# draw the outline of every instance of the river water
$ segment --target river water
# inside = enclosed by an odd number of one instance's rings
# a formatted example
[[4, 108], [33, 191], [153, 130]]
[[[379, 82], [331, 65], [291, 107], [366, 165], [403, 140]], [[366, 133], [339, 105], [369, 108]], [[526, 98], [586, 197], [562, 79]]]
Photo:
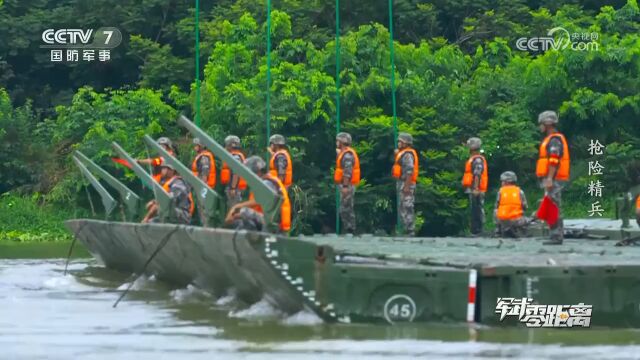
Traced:
[[312, 314], [302, 313], [291, 316], [280, 314], [263, 301], [248, 307], [241, 307], [232, 296], [216, 299], [195, 288], [174, 289], [152, 278], [141, 278], [133, 283], [132, 291], [115, 309], [111, 306], [132, 279], [129, 275], [111, 271], [88, 259], [72, 260], [69, 274], [63, 275], [64, 259], [0, 259], [0, 359], [212, 359], [381, 359], [392, 360], [410, 358], [446, 359], [477, 358], [565, 359], [570, 358], [595, 359], [640, 359], [640, 330], [587, 329], [531, 330], [520, 328], [480, 328], [472, 332], [466, 325], [412, 325], [400, 326], [370, 325], [325, 325]]

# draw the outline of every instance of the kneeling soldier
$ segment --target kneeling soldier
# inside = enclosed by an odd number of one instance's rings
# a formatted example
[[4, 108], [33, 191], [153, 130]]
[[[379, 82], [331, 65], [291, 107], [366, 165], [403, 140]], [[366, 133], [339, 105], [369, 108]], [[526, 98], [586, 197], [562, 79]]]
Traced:
[[[283, 199], [280, 209], [279, 230], [284, 233], [288, 232], [291, 227], [291, 210], [289, 198], [285, 186], [277, 177], [270, 175], [267, 171], [267, 166], [264, 160], [257, 156], [251, 156], [245, 161], [245, 165], [263, 180], [263, 183], [271, 189]], [[247, 223], [252, 227], [257, 227], [260, 219], [262, 223], [260, 227], [264, 229], [264, 212], [260, 205], [255, 199], [253, 193], [251, 193], [248, 201], [242, 202], [235, 205], [229, 211], [225, 222], [228, 224], [233, 224], [238, 228], [247, 229]]]
[[524, 192], [516, 185], [517, 177], [515, 173], [511, 171], [506, 171], [500, 175], [501, 185], [502, 185], [498, 193], [494, 214], [496, 225], [496, 231], [499, 236], [519, 237], [523, 233], [528, 222], [526, 218], [522, 215], [528, 206]]
[[[179, 176], [173, 166], [165, 162], [161, 166], [161, 178], [164, 190], [172, 197], [171, 206], [171, 212], [178, 224], [190, 224], [192, 215], [194, 210], [194, 202], [189, 188], [185, 181]], [[148, 212], [142, 222], [145, 223], [159, 221], [157, 216], [158, 210], [158, 206], [157, 202], [153, 201], [148, 208]]]

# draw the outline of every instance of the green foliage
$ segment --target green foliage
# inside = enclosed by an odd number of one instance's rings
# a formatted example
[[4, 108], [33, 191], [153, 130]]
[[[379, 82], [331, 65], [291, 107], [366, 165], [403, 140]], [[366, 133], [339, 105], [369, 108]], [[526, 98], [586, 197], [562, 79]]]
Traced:
[[31, 242], [48, 241], [67, 241], [72, 238], [71, 234], [64, 228], [63, 221], [84, 214], [84, 212], [80, 213], [67, 211], [63, 211], [58, 207], [51, 206], [43, 203], [44, 198], [40, 194], [35, 193], [28, 197], [5, 193], [0, 198], [0, 242], [5, 241]]
[[[573, 162], [571, 183], [565, 194], [566, 209], [581, 209], [589, 200], [586, 191], [589, 140], [597, 139], [608, 147], [601, 160], [605, 166], [605, 196], [612, 196], [634, 184], [640, 168], [635, 161], [640, 156], [640, 35], [640, 11], [636, 0], [601, 5], [594, 1], [579, 6], [573, 1], [438, 1], [394, 0], [394, 22], [398, 129], [413, 134], [420, 156], [421, 175], [416, 202], [421, 234], [454, 234], [467, 225], [467, 201], [459, 183], [468, 153], [463, 144], [469, 136], [482, 136], [490, 167], [490, 199], [497, 189], [500, 172], [514, 170], [528, 193], [540, 195], [533, 172], [540, 137], [535, 120], [539, 112], [553, 108], [560, 113], [560, 128], [568, 137]], [[0, 92], [1, 192], [28, 184], [46, 193], [46, 199], [65, 206], [88, 205], [77, 201], [81, 180], [69, 162], [69, 152], [77, 147], [105, 166], [110, 155], [109, 143], [116, 140], [136, 156], [146, 156], [140, 137], [145, 133], [181, 139], [173, 121], [178, 112], [190, 113], [195, 100], [192, 2], [162, 0], [109, 2], [97, 0], [69, 0], [59, 4], [46, 0], [31, 3], [8, 0], [0, 14], [0, 52], [0, 85], [9, 90]], [[271, 131], [286, 134], [293, 155], [296, 183], [307, 193], [308, 206], [303, 232], [333, 231], [335, 195], [332, 179], [336, 109], [334, 0], [273, 0], [272, 19], [271, 87], [266, 89], [265, 3], [252, 0], [221, 0], [201, 8], [202, 85], [201, 110], [203, 128], [220, 141], [228, 134], [240, 135], [248, 153], [265, 154], [265, 92], [271, 95]], [[395, 187], [390, 175], [394, 144], [391, 96], [387, 2], [359, 1], [341, 5], [341, 129], [351, 132], [361, 159], [364, 182], [356, 196], [359, 226], [364, 231], [394, 232]], [[38, 46], [40, 39], [30, 28], [70, 27], [69, 18], [86, 27], [96, 20], [121, 27], [126, 39], [121, 48], [116, 49], [106, 76], [96, 76], [96, 64], [54, 68]], [[533, 55], [515, 48], [517, 38], [541, 36], [558, 25], [573, 33], [598, 33], [598, 48], [592, 51], [553, 50]]]

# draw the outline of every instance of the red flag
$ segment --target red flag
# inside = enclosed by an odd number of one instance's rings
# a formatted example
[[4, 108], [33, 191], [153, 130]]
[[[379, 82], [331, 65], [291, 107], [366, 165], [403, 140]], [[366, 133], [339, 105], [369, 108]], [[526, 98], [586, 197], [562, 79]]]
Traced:
[[557, 222], [559, 218], [559, 211], [558, 207], [551, 198], [547, 195], [545, 195], [537, 212], [536, 217], [541, 220], [544, 220], [550, 226], [548, 227], [553, 227]]
[[132, 168], [132, 167], [127, 160], [119, 158], [111, 158], [112, 161], [116, 163], [124, 166], [130, 169]]

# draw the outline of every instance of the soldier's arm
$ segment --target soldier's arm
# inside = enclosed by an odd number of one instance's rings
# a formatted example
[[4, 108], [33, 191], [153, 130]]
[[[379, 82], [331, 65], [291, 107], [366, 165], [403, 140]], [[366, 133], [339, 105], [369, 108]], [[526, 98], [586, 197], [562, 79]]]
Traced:
[[548, 146], [549, 162], [549, 171], [547, 177], [549, 179], [554, 179], [556, 174], [558, 170], [559, 163], [564, 151], [562, 141], [557, 137], [553, 137], [549, 142]]
[[278, 178], [282, 181], [284, 182], [286, 177], [286, 170], [288, 165], [287, 160], [285, 155], [281, 154], [276, 157], [275, 161], [277, 170]]
[[208, 182], [209, 175], [211, 167], [210, 160], [208, 156], [201, 156], [199, 160], [200, 162], [200, 170], [198, 174], [198, 177], [206, 183]]
[[412, 153], [406, 153], [402, 160], [402, 164], [404, 180], [404, 185], [405, 189], [409, 189], [409, 186], [413, 184], [411, 180], [415, 170], [414, 167], [414, 157]]
[[[232, 172], [232, 177], [230, 181], [230, 185], [231, 189], [236, 189], [238, 185], [239, 181], [239, 176], [236, 175], [235, 172]], [[242, 161], [238, 156], [234, 155], [233, 155], [238, 161], [242, 162]]]
[[523, 190], [520, 190], [520, 193], [522, 205], [523, 211], [527, 210], [528, 208], [528, 202], [525, 194]]
[[161, 166], [163, 162], [163, 158], [161, 157], [158, 157], [154, 158], [138, 159], [135, 161], [139, 164], [144, 165]]
[[349, 153], [348, 153], [343, 156], [342, 160], [343, 164], [342, 163], [343, 171], [343, 181], [342, 185], [345, 186], [350, 185], [353, 173], [354, 160], [353, 156]]
[[481, 158], [478, 157], [473, 160], [472, 165], [473, 182], [472, 186], [472, 190], [477, 191], [479, 188], [482, 174], [484, 171], [484, 163]]

